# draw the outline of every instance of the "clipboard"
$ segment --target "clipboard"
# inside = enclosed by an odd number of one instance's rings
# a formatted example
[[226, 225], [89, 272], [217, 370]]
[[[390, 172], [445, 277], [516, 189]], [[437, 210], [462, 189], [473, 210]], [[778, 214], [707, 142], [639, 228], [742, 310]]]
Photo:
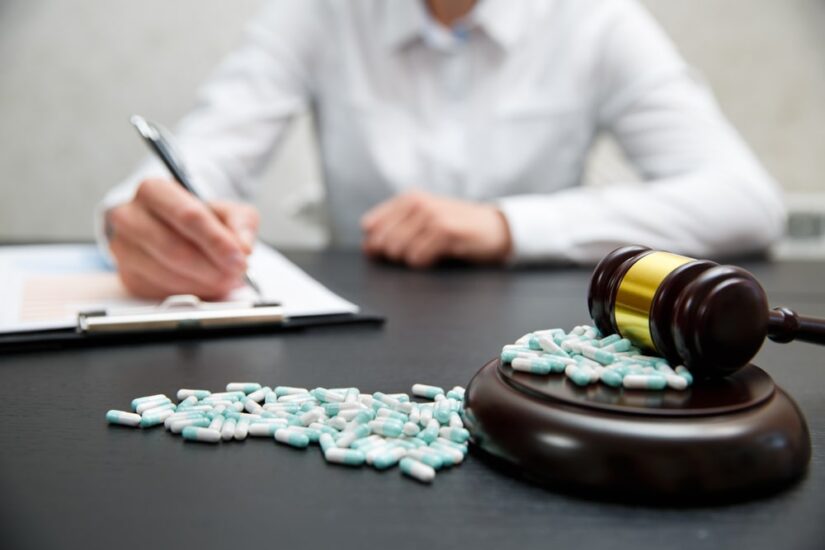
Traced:
[[312, 327], [338, 325], [380, 325], [384, 320], [380, 315], [372, 314], [339, 296], [311, 277], [276, 250], [259, 243], [250, 258], [251, 266], [258, 270], [264, 293], [233, 292], [223, 302], [203, 302], [194, 296], [184, 295], [171, 297], [159, 304], [134, 298], [123, 289], [114, 270], [104, 264], [95, 245], [35, 245], [0, 247], [0, 304], [0, 352], [52, 349], [102, 345], [134, 344], [170, 340], [192, 340], [248, 334], [263, 334], [307, 329]]
[[312, 327], [351, 324], [382, 325], [384, 320], [383, 316], [366, 313], [350, 313], [288, 317], [280, 303], [271, 302], [251, 303], [216, 303], [204, 302], [194, 295], [178, 295], [169, 297], [157, 306], [117, 311], [100, 310], [78, 312], [77, 325], [72, 329], [51, 329], [20, 332], [0, 335], [0, 351], [27, 351], [108, 345], [136, 344], [177, 340], [209, 339], [219, 337], [273, 333], [300, 330]]

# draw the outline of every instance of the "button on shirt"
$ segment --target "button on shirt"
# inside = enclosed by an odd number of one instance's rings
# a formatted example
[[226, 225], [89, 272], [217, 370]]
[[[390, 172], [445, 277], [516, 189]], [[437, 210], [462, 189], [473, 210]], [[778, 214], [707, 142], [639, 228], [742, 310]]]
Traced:
[[[312, 109], [317, 130], [333, 244], [352, 245], [361, 241], [359, 218], [372, 207], [411, 188], [498, 205], [507, 219], [513, 240], [513, 259], [591, 262], [620, 244], [635, 243], [699, 256], [741, 252], [765, 247], [781, 233], [785, 219], [778, 188], [721, 114], [708, 90], [698, 81], [652, 18], [633, 0], [483, 0], [451, 31], [432, 21], [423, 2], [415, 0], [275, 0], [250, 23], [243, 44], [226, 59], [202, 89], [197, 106], [180, 124], [177, 141], [189, 168], [208, 197], [253, 198], [259, 175], [295, 114]], [[586, 158], [597, 134], [612, 133], [641, 179], [598, 187], [581, 187]], [[128, 200], [142, 178], [166, 173], [151, 159], [104, 199], [102, 210]]]

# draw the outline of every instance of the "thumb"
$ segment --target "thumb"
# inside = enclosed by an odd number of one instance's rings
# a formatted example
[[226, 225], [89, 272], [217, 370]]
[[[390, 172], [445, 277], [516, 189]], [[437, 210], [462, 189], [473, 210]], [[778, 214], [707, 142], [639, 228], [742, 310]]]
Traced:
[[250, 254], [254, 246], [259, 223], [259, 216], [257, 210], [253, 207], [247, 204], [219, 201], [211, 204], [213, 210], [222, 222], [233, 232], [242, 248], [246, 254]]

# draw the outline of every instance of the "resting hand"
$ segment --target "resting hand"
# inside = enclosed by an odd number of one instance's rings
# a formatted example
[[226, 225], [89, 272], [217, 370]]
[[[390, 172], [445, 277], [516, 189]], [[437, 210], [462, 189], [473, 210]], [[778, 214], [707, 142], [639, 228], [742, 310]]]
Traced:
[[218, 299], [242, 284], [242, 277], [246, 269], [246, 258], [251, 252], [258, 226], [258, 213], [253, 207], [241, 203], [223, 202], [203, 203], [173, 181], [162, 179], [149, 179], [141, 183], [132, 201], [109, 210], [106, 215], [106, 227], [110, 249], [117, 262], [120, 278], [129, 291], [138, 296], [150, 298], [161, 298], [174, 294], [194, 294], [205, 299]]
[[362, 228], [365, 234], [363, 242], [364, 251], [371, 256], [381, 256], [419, 268], [427, 267], [444, 258], [455, 258], [475, 262], [502, 262], [509, 254], [512, 246], [508, 223], [503, 215], [495, 206], [447, 198], [420, 191], [414, 191], [400, 195], [377, 206], [364, 215], [361, 221]]

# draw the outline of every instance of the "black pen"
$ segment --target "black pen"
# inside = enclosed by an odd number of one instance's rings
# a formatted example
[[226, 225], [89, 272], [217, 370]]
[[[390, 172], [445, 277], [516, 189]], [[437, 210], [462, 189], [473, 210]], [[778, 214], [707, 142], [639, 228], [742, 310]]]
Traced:
[[[169, 140], [164, 137], [164, 132], [156, 125], [138, 115], [133, 115], [130, 119], [131, 124], [135, 127], [150, 149], [162, 162], [176, 181], [184, 188], [194, 196], [202, 200], [192, 183], [182, 161], [175, 154]], [[245, 283], [257, 293], [260, 299], [262, 295], [260, 288], [247, 271], [243, 274]]]

